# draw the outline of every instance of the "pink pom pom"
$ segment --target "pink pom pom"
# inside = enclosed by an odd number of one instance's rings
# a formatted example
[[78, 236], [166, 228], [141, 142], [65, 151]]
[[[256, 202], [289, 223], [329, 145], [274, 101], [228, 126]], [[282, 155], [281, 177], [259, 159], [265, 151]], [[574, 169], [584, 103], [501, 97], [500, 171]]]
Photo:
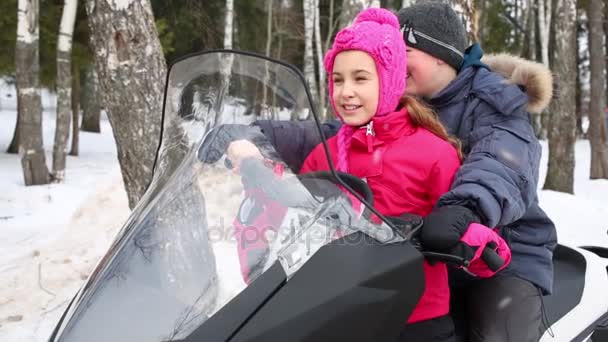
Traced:
[[355, 19], [355, 23], [359, 23], [367, 21], [376, 23], [389, 25], [398, 29], [400, 28], [397, 16], [389, 10], [381, 8], [369, 8], [360, 12]]

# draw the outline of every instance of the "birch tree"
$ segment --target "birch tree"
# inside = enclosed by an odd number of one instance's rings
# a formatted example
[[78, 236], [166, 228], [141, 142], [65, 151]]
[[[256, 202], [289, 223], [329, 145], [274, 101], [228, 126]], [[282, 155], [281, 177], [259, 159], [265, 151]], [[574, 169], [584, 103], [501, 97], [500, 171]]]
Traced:
[[100, 123], [101, 109], [99, 83], [96, 71], [94, 65], [87, 66], [87, 68], [85, 73], [81, 104], [82, 104], [82, 120], [81, 129], [82, 131], [100, 133]]
[[[66, 158], [66, 148], [69, 132], [72, 106], [71, 105], [71, 60], [72, 38], [76, 16], [77, 4], [77, 0], [65, 0], [59, 30], [57, 46], [57, 109], [55, 140], [53, 150], [53, 168], [52, 175], [55, 181], [61, 182], [65, 178]], [[73, 123], [78, 128], [78, 122]]]
[[166, 66], [158, 36], [150, 3], [146, 0], [125, 0], [121, 1], [99, 0], [86, 0], [86, 7], [89, 23], [91, 45], [93, 49], [103, 100], [116, 141], [118, 157], [130, 207], [134, 207], [145, 191], [151, 179], [153, 165], [159, 142], [163, 93], [166, 74]]
[[323, 120], [327, 117], [326, 113], [327, 111], [327, 107], [326, 96], [327, 92], [326, 87], [326, 80], [323, 63], [323, 58], [325, 54], [325, 51], [322, 46], [322, 39], [320, 25], [320, 19], [319, 0], [314, 0], [315, 20], [314, 30], [315, 46], [317, 54], [317, 70], [319, 70], [319, 103], [320, 115]]
[[540, 43], [540, 49], [541, 61], [545, 66], [549, 67], [549, 44], [550, 32], [552, 16], [552, 0], [537, 0], [537, 7], [538, 27]]
[[604, 111], [606, 106], [605, 93], [605, 84], [606, 80], [605, 73], [606, 66], [605, 61], [604, 32], [603, 24], [604, 16], [604, 4], [602, 0], [588, 0], [587, 6], [588, 10], [590, 67], [590, 85], [589, 124], [589, 137], [591, 152], [590, 179], [608, 178], [608, 146], [606, 121]]
[[380, 1], [374, 0], [344, 0], [342, 3], [342, 7], [340, 19], [340, 29], [350, 25], [354, 20], [357, 14], [361, 11], [366, 8], [373, 7], [380, 7]]
[[80, 70], [78, 66], [72, 64], [72, 85], [71, 98], [72, 126], [72, 131], [71, 148], [69, 154], [71, 156], [79, 156], [79, 138], [80, 98]]
[[401, 4], [401, 8], [405, 8], [410, 6], [414, 4], [415, 4], [416, 1], [414, 0], [402, 0]]
[[553, 190], [573, 194], [574, 172], [574, 146], [576, 137], [575, 98], [575, 89], [577, 68], [576, 63], [576, 31], [575, 27], [576, 17], [576, 0], [556, 0], [555, 14], [553, 31], [555, 44], [553, 52], [553, 70], [558, 93], [548, 110], [552, 114], [548, 132], [549, 144], [549, 164], [544, 189]]
[[527, 36], [528, 40], [526, 44], [528, 48], [527, 49], [527, 53], [526, 57], [531, 60], [537, 60], [537, 52], [536, 50], [537, 46], [536, 42], [537, 40], [536, 25], [536, 21], [535, 0], [528, 0], [526, 4], [530, 7], [528, 11], [527, 28], [526, 26]]
[[[273, 21], [273, 0], [266, 0], [267, 23], [266, 28], [266, 38], [265, 55], [271, 58], [271, 51], [273, 35], [272, 33]], [[262, 103], [266, 110], [265, 111], [269, 116], [271, 108], [268, 105], [268, 88], [265, 86], [263, 89], [263, 98]], [[269, 74], [268, 63], [265, 63], [265, 83], [268, 84], [269, 78]]]
[[448, 0], [452, 7], [455, 11], [455, 12], [459, 14], [462, 20], [466, 30], [469, 43], [477, 42], [479, 40], [478, 29], [478, 17], [476, 9], [474, 0]]
[[233, 32], [234, 10], [234, 0], [226, 0], [225, 15], [225, 21], [224, 40], [223, 44], [225, 49], [233, 49]]
[[[540, 42], [540, 52], [541, 61], [546, 67], [550, 67], [549, 49], [550, 39], [550, 34], [552, 23], [552, 12], [553, 0], [537, 0], [538, 37]], [[547, 130], [553, 114], [551, 111], [542, 115], [539, 136], [543, 139], [547, 138], [548, 134]]]
[[[225, 12], [224, 21], [224, 36], [223, 45], [224, 49], [229, 50], [233, 48], [233, 34], [234, 4], [233, 0], [226, 0]], [[230, 77], [233, 64], [233, 55], [228, 55], [225, 59], [220, 62], [222, 63], [221, 70], [221, 78], [222, 86], [219, 88], [224, 92], [228, 92], [230, 87]], [[220, 112], [218, 112], [214, 121], [218, 123]]]
[[[121, 169], [130, 207], [135, 207], [151, 180], [154, 162], [159, 143], [163, 96], [167, 70], [149, 0], [86, 0], [86, 8], [89, 21], [91, 44], [94, 54], [104, 103], [116, 142]], [[205, 203], [199, 192], [189, 185], [180, 191], [180, 196], [161, 208], [157, 222], [172, 222], [171, 228], [180, 229], [186, 232], [198, 231], [207, 226], [204, 221], [205, 209], [193, 204]], [[205, 308], [189, 311], [184, 321], [192, 319], [191, 314], [210, 315], [217, 297], [217, 274], [214, 254], [207, 241], [201, 239], [200, 257], [207, 263], [200, 269], [206, 283], [197, 284], [206, 291], [196, 300], [209, 304]], [[167, 124], [174, 129], [163, 132], [168, 142], [166, 156], [162, 162], [169, 169], [175, 169], [184, 159], [187, 145], [178, 139], [183, 137], [181, 126], [169, 123], [176, 118], [166, 117]], [[156, 184], [157, 190], [169, 180], [170, 173], [159, 173]], [[207, 232], [203, 231], [203, 237], [207, 237]]]
[[315, 0], [303, 0], [304, 22], [304, 38], [305, 38], [303, 71], [305, 79], [307, 82], [314, 100], [319, 98], [319, 93], [317, 89], [317, 84], [315, 72], [315, 65], [313, 45], [315, 12]]
[[49, 173], [46, 163], [43, 145], [42, 126], [42, 113], [39, 84], [39, 50], [38, 46], [39, 36], [39, 0], [18, 0], [18, 21], [16, 47], [15, 51], [19, 118], [19, 149], [25, 185], [34, 185], [45, 184], [49, 182]]

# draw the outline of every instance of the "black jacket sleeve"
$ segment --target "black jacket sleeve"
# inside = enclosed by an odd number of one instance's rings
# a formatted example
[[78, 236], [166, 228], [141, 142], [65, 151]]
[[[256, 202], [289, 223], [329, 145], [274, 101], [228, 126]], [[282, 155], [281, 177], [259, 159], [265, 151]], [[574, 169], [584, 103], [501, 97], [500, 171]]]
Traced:
[[[264, 134], [274, 147], [283, 161], [291, 168], [294, 173], [298, 173], [303, 163], [310, 152], [322, 141], [316, 125], [313, 120], [299, 121], [259, 120], [253, 123], [260, 128]], [[335, 135], [341, 126], [341, 122], [336, 120], [322, 124], [321, 128], [326, 138]]]

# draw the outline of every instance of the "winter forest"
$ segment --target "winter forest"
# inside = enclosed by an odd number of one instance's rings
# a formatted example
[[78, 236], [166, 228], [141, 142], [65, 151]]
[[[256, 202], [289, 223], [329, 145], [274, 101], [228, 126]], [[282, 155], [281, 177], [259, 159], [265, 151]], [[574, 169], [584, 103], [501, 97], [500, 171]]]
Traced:
[[[322, 59], [337, 31], [350, 24], [361, 8], [382, 7], [397, 11], [417, 0], [91, 0], [1, 0], [0, 5], [0, 231], [0, 326], [1, 341], [45, 341], [74, 293], [83, 284], [149, 186], [161, 135], [163, 99], [168, 66], [178, 58], [204, 50], [233, 49], [254, 52], [293, 64], [302, 71], [322, 120], [333, 120]], [[608, 100], [606, 47], [608, 43], [608, 2], [604, 0], [447, 0], [459, 14], [466, 27], [470, 44], [479, 42], [486, 55], [505, 53], [547, 66], [553, 74], [553, 96], [547, 109], [530, 117], [543, 149], [539, 189], [541, 206], [558, 225], [558, 238], [574, 243], [608, 245], [606, 218], [608, 214]]]

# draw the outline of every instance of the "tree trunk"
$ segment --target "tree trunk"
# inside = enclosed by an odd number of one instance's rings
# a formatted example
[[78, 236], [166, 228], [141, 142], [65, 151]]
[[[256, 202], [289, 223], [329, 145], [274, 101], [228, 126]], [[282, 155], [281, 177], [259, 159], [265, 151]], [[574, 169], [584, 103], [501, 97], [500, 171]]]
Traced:
[[71, 99], [72, 125], [72, 134], [71, 147], [69, 155], [72, 156], [79, 156], [79, 129], [80, 107], [80, 69], [76, 66], [72, 65], [72, 90]]
[[589, 106], [589, 84], [587, 81], [590, 76], [590, 72], [588, 64], [589, 60], [589, 42], [588, 19], [585, 9], [579, 9], [577, 16], [577, 51], [576, 98], [576, 115], [577, 137], [586, 138], [586, 134], [583, 130], [583, 118], [588, 116]]
[[[265, 55], [271, 58], [271, 51], [273, 35], [272, 36], [273, 10], [273, 0], [266, 0], [267, 23], [266, 30], [266, 38]], [[274, 108], [270, 108], [268, 104], [269, 102], [267, 98], [268, 94], [268, 87], [264, 86], [263, 89], [263, 98], [262, 103], [263, 107], [268, 119], [276, 119], [273, 114]], [[265, 83], [268, 84], [269, 78], [269, 71], [268, 67], [269, 65], [265, 62]]]
[[226, 0], [225, 15], [225, 19], [224, 42], [224, 49], [232, 49], [233, 26], [234, 10], [234, 0]]
[[478, 27], [478, 14], [476, 10], [474, 0], [449, 0], [449, 2], [452, 6], [454, 10], [458, 13], [465, 24], [467, 34], [469, 43], [479, 42]]
[[588, 0], [589, 36], [590, 70], [590, 87], [589, 124], [589, 138], [591, 149], [590, 179], [604, 179], [608, 178], [608, 155], [607, 130], [604, 110], [606, 106], [605, 93], [605, 70], [606, 64], [605, 59], [604, 36], [603, 22], [604, 18], [604, 5], [602, 0]]
[[413, 0], [402, 0], [401, 4], [401, 8], [403, 8], [408, 7], [412, 5], [417, 1]]
[[[65, 0], [58, 37], [57, 52], [57, 75], [56, 84], [57, 90], [56, 123], [55, 138], [53, 150], [53, 167], [52, 176], [55, 181], [60, 182], [65, 178], [66, 158], [66, 146], [69, 135], [71, 104], [71, 58], [72, 38], [76, 16], [77, 0]], [[77, 121], [74, 126], [78, 128]]]
[[[528, 0], [528, 6], [532, 7], [528, 10], [528, 17], [526, 29], [527, 31], [527, 39], [525, 53], [526, 58], [530, 60], [537, 61], [537, 29], [537, 19], [536, 21], [537, 16], [535, 7], [535, 0]], [[542, 122], [541, 118], [543, 114], [541, 113], [531, 113], [531, 122], [537, 137], [540, 137], [543, 129], [542, 126]], [[486, 25], [482, 25], [482, 27]]]
[[552, 114], [549, 132], [549, 164], [544, 189], [564, 192], [572, 194], [574, 181], [574, 146], [576, 138], [575, 101], [576, 70], [576, 31], [575, 27], [576, 17], [576, 0], [556, 0], [554, 24], [555, 45], [553, 51], [553, 70], [556, 79], [558, 95], [553, 101], [550, 110]]
[[21, 122], [20, 115], [21, 111], [19, 109], [19, 101], [17, 101], [17, 107], [16, 122], [12, 140], [6, 152], [10, 154], [15, 154], [19, 153], [19, 145], [20, 120]]
[[[604, 33], [608, 32], [608, 20], [605, 19], [608, 18], [608, 5], [605, 0], [604, 3]], [[608, 35], [604, 34], [604, 44], [607, 49], [608, 49]], [[607, 82], [605, 85], [605, 89], [606, 93], [605, 95], [608, 100], [608, 76], [607, 78]], [[606, 70], [608, 70], [608, 58], [606, 58]], [[608, 113], [607, 115], [607, 126], [608, 124]]]
[[340, 29], [349, 26], [354, 20], [357, 14], [364, 9], [370, 7], [378, 7], [379, 3], [375, 1], [367, 0], [343, 0], [341, 9], [340, 20]]
[[151, 180], [155, 156], [159, 143], [163, 93], [166, 71], [166, 65], [157, 33], [150, 3], [146, 0], [130, 0], [124, 1], [86, 0], [86, 6], [89, 22], [91, 45], [94, 51], [98, 76], [103, 99], [116, 142], [119, 162], [128, 197], [130, 208], [134, 208], [145, 191]]
[[549, 67], [549, 43], [551, 22], [552, 8], [552, 0], [537, 0], [538, 10], [537, 14], [538, 18], [539, 37], [541, 50], [540, 53], [542, 62], [545, 66]]
[[528, 11], [528, 17], [526, 31], [527, 29], [527, 39], [528, 37], [527, 44], [526, 55], [527, 59], [535, 61], [537, 60], [536, 41], [537, 37], [536, 26], [535, 21], [536, 23], [536, 12], [534, 6], [535, 3], [534, 0], [528, 0], [528, 4], [531, 8]]
[[82, 112], [82, 118], [81, 131], [100, 133], [100, 125], [101, 109], [99, 85], [97, 74], [94, 65], [89, 65], [86, 71], [83, 89], [81, 96]]
[[322, 48], [322, 41], [320, 23], [320, 17], [319, 0], [314, 0], [315, 22], [314, 30], [315, 42], [315, 46], [317, 53], [317, 68], [319, 71], [319, 107], [319, 111], [321, 119], [324, 120], [326, 119], [327, 105], [326, 97], [327, 93], [326, 88], [326, 81], [323, 63], [323, 59], [325, 52]]
[[[305, 39], [303, 73], [311, 92], [312, 97], [316, 100], [319, 99], [316, 79], [314, 55], [313, 45], [314, 27], [314, 19], [315, 13], [314, 8], [315, 0], [304, 0], [303, 4], [304, 16], [304, 29]], [[324, 70], [320, 70], [321, 73]]]
[[[90, 29], [91, 45], [94, 53], [103, 101], [115, 138], [120, 166], [128, 197], [130, 209], [135, 207], [151, 182], [156, 155], [160, 141], [162, 106], [167, 69], [157, 32], [151, 6], [149, 0], [126, 0], [118, 1], [98, 0], [86, 0], [86, 6]], [[192, 221], [201, 216], [192, 214], [200, 212], [201, 208], [191, 208], [194, 203], [200, 204], [201, 200], [191, 201], [201, 194], [190, 185], [179, 191], [181, 196], [162, 207], [158, 222], [177, 222], [178, 226], [193, 224], [199, 228], [204, 226], [200, 245], [205, 267], [201, 269], [205, 282], [198, 285], [206, 291], [200, 295], [208, 306], [196, 311], [200, 317], [211, 314], [218, 291], [216, 265], [213, 250], [203, 242], [208, 238], [207, 223]], [[159, 171], [155, 189], [160, 190], [171, 174], [162, 174], [163, 165], [180, 165], [189, 146], [183, 142], [182, 127], [171, 123], [175, 118], [167, 117], [165, 122], [167, 129], [163, 134], [166, 138], [165, 157], [159, 160]]]
[[39, 84], [39, 51], [38, 47], [39, 37], [39, 5], [38, 0], [18, 0], [18, 23], [16, 49], [15, 51], [19, 116], [21, 120], [19, 124], [19, 151], [23, 172], [25, 185], [32, 185], [47, 184], [49, 180], [49, 173], [46, 163], [43, 145], [42, 124], [42, 113]]

